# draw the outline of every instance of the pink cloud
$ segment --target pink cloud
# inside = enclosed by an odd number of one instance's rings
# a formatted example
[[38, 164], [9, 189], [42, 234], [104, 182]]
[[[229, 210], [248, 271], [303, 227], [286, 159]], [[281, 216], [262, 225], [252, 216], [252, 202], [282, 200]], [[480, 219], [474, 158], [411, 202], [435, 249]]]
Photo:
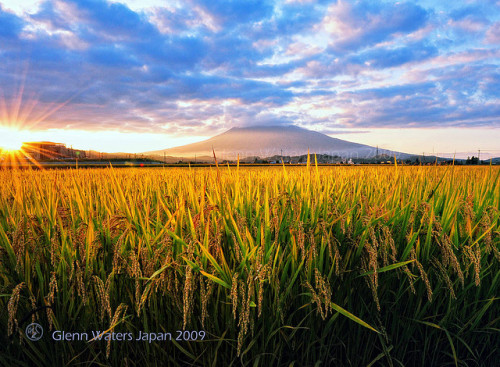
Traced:
[[500, 22], [496, 22], [490, 27], [486, 33], [485, 40], [487, 43], [492, 44], [500, 44]]
[[450, 26], [459, 28], [464, 31], [469, 32], [478, 32], [482, 31], [485, 27], [485, 23], [478, 21], [473, 20], [473, 19], [472, 19], [467, 18], [456, 21], [451, 19], [448, 23]]
[[374, 5], [368, 1], [361, 1], [353, 3], [340, 1], [329, 7], [327, 13], [320, 24], [319, 28], [327, 33], [331, 36], [331, 46], [337, 50], [354, 50], [368, 46], [374, 45], [389, 40], [396, 34], [414, 32], [426, 26], [428, 15], [426, 10], [417, 5], [408, 3], [384, 4]]

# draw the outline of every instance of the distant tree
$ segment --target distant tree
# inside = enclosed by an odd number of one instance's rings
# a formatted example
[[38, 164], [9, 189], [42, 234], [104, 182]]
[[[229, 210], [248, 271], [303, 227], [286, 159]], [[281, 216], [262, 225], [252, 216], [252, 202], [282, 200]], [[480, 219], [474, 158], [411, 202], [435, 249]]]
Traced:
[[475, 165], [476, 165], [480, 162], [479, 161], [478, 157], [472, 156], [473, 157], [468, 157], [466, 161], [466, 164]]

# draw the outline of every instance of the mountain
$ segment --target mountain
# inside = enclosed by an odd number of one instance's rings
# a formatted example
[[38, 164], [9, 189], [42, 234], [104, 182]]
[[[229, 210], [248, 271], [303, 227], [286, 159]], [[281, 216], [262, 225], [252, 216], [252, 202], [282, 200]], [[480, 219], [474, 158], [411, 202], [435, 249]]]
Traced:
[[[324, 134], [295, 126], [254, 126], [256, 127], [233, 128], [221, 134], [200, 142], [163, 150], [144, 153], [151, 155], [166, 155], [178, 157], [211, 156], [214, 149], [218, 159], [235, 159], [238, 155], [242, 158], [248, 157], [297, 156], [306, 154], [309, 148], [311, 153], [324, 154], [346, 158], [369, 158], [377, 156], [377, 148], [330, 137]], [[379, 150], [378, 154], [396, 155], [399, 159], [406, 159], [412, 155], [384, 150]]]

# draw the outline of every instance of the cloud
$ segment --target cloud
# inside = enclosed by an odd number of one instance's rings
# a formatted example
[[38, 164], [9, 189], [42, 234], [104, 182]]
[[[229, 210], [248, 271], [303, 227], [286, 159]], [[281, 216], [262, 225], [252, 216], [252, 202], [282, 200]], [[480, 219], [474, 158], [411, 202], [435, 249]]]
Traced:
[[316, 24], [319, 23], [324, 16], [326, 9], [325, 5], [320, 2], [314, 2], [314, 4], [297, 4], [291, 3], [285, 4], [281, 4], [278, 10], [274, 12], [273, 16], [254, 26], [249, 30], [254, 37], [260, 37], [267, 38], [279, 36], [282, 37], [290, 37], [299, 33], [311, 31]]
[[429, 15], [427, 11], [421, 7], [415, 4], [406, 2], [402, 3], [376, 3], [368, 1], [358, 1], [354, 3], [340, 1], [330, 7], [327, 14], [323, 20], [322, 26], [329, 34], [331, 38], [330, 47], [333, 52], [343, 52], [356, 50], [373, 45], [386, 40], [391, 37], [399, 33], [405, 33], [412, 32], [425, 26]]
[[218, 1], [204, 0], [198, 0], [195, 4], [199, 5], [205, 10], [216, 18], [218, 23], [222, 26], [231, 27], [237, 24], [239, 24], [258, 21], [269, 17], [273, 13], [274, 5], [271, 1], [253, 0], [222, 0]]
[[25, 79], [25, 96], [38, 100], [34, 113], [67, 101], [62, 108], [38, 124], [39, 128], [63, 127], [96, 130], [111, 130], [211, 134], [225, 128], [258, 124], [296, 124], [331, 131], [372, 127], [493, 126], [499, 123], [498, 65], [500, 53], [500, 14], [495, 4], [459, 2], [449, 9], [438, 4], [424, 7], [420, 2], [324, 1], [199, 1], [169, 2], [166, 6], [145, 7], [135, 11], [119, 1], [93, 0], [54, 0], [42, 2], [36, 11], [17, 15], [0, 8], [0, 84], [7, 101], [14, 97], [21, 80]]
[[6, 40], [13, 39], [17, 38], [24, 25], [23, 20], [14, 14], [9, 12], [5, 11], [0, 3], [0, 38], [5, 42]]
[[130, 53], [127, 49], [123, 48], [119, 48], [115, 46], [108, 47], [97, 47], [90, 50], [88, 54], [88, 60], [92, 63], [98, 67], [106, 66], [107, 67], [131, 67], [140, 65]]
[[191, 32], [194, 30], [210, 31], [215, 29], [215, 26], [213, 18], [197, 9], [188, 8], [165, 7], [167, 8], [154, 8], [149, 11], [148, 17], [151, 23], [155, 25], [161, 34], [177, 34]]
[[78, 14], [77, 5], [58, 0], [54, 1], [46, 1], [41, 3], [39, 8], [36, 13], [29, 14], [29, 18], [31, 22], [40, 23], [46, 26], [48, 30], [72, 30], [72, 25], [81, 20]]
[[69, 4], [74, 4], [77, 8], [78, 15], [83, 18], [85, 25], [91, 29], [93, 34], [106, 40], [118, 41], [123, 40], [129, 41], [134, 40], [146, 39], [150, 37], [154, 37], [158, 34], [158, 30], [148, 21], [146, 15], [134, 12], [125, 5], [118, 3], [110, 3], [100, 0], [67, 0]]
[[500, 21], [495, 23], [487, 30], [485, 40], [488, 44], [493, 44], [497, 45], [500, 44]]
[[385, 68], [403, 65], [403, 64], [411, 62], [419, 62], [438, 55], [439, 51], [435, 46], [429, 44], [425, 41], [423, 42], [416, 42], [393, 48], [381, 47], [372, 49], [361, 53], [351, 58], [350, 61], [354, 63], [367, 64], [377, 68]]

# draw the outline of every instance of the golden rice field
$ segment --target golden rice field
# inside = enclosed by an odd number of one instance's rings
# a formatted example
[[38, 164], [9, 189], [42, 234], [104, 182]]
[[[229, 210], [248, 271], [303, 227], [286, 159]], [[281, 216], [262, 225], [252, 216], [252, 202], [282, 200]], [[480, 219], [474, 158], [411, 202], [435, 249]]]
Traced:
[[[126, 169], [0, 170], [0, 364], [6, 366], [143, 365], [251, 366], [494, 366], [500, 357], [500, 169], [496, 167], [320, 167], [234, 167]], [[58, 331], [90, 334], [94, 331], [133, 336], [133, 340], [55, 340]], [[26, 337], [25, 327], [35, 321], [45, 330], [42, 340], [32, 341]], [[134, 340], [139, 335], [154, 335], [157, 340]]]

